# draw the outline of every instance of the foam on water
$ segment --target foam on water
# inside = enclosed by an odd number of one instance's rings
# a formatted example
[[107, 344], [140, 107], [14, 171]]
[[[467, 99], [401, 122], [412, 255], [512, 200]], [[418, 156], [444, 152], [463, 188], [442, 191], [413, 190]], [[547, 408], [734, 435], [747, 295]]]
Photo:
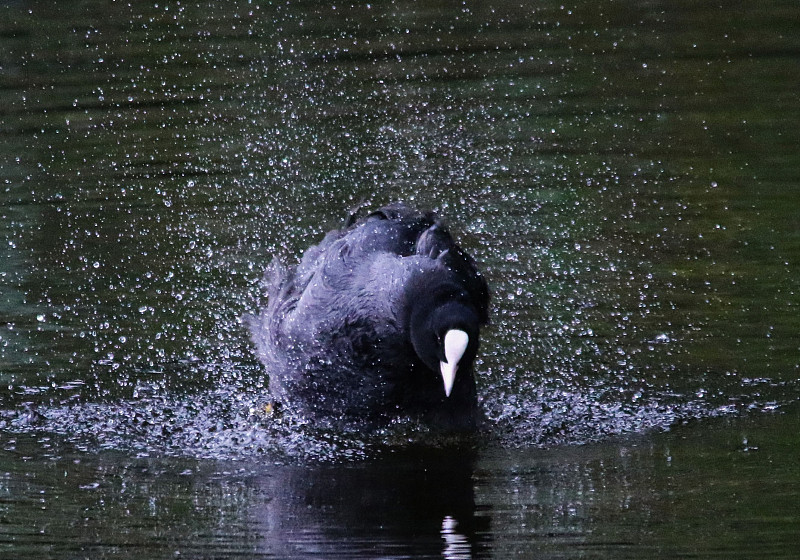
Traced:
[[669, 429], [673, 425], [693, 419], [756, 409], [773, 410], [781, 405], [775, 401], [716, 404], [702, 398], [686, 398], [672, 394], [639, 395], [634, 399], [619, 399], [619, 388], [597, 386], [587, 389], [549, 387], [545, 384], [526, 383], [512, 395], [494, 386], [482, 391], [482, 403], [488, 420], [478, 433], [468, 436], [455, 436], [439, 433], [409, 418], [395, 418], [383, 425], [344, 425], [334, 420], [312, 422], [288, 413], [273, 412], [263, 394], [233, 383], [212, 390], [174, 391], [162, 388], [139, 397], [108, 402], [87, 402], [4, 411], [0, 416], [2, 427], [10, 432], [57, 435], [81, 450], [94, 451], [105, 449], [123, 450], [142, 457], [186, 457], [230, 460], [257, 459], [269, 462], [341, 461], [364, 458], [411, 446], [461, 446], [546, 447], [594, 442], [617, 435]]

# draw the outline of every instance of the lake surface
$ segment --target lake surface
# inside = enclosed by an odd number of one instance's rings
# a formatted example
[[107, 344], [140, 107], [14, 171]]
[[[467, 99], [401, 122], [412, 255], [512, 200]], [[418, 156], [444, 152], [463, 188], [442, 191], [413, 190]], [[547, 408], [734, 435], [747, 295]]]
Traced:
[[[149, 4], [9, 2], [0, 5], [0, 553], [17, 558], [60, 557], [490, 558], [795, 557], [800, 530], [800, 68], [800, 7], [790, 1], [699, 3], [604, 1], [571, 3], [394, 2], [355, 5], [311, 2], [153, 3]], [[274, 417], [265, 412], [268, 373], [256, 361], [240, 317], [264, 304], [262, 273], [272, 257], [291, 263], [360, 202], [372, 206], [399, 199], [438, 210], [481, 265], [492, 289], [492, 323], [484, 335], [476, 380], [490, 427], [470, 441], [447, 441], [403, 423], [369, 435]]]

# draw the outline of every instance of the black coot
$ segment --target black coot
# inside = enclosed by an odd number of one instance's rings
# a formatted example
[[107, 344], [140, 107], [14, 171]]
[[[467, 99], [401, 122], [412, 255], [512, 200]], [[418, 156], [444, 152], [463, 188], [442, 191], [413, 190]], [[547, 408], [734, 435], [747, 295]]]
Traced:
[[266, 275], [269, 287], [267, 308], [248, 320], [252, 338], [270, 377], [270, 392], [276, 401], [307, 414], [346, 419], [372, 419], [411, 415], [442, 427], [467, 428], [475, 426], [479, 415], [472, 365], [478, 349], [480, 327], [488, 321], [489, 290], [473, 259], [454, 242], [443, 222], [431, 212], [419, 212], [400, 203], [384, 207], [359, 220], [352, 215], [343, 228], [329, 232], [320, 244], [309, 248], [294, 271], [273, 262]]

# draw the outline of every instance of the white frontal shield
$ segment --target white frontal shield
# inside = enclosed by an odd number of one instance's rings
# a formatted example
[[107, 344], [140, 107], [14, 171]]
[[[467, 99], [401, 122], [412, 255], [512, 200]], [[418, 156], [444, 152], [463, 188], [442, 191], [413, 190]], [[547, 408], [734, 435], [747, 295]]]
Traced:
[[454, 329], [449, 331], [445, 334], [444, 341], [444, 349], [445, 361], [440, 362], [440, 369], [444, 384], [445, 393], [448, 398], [453, 387], [459, 363], [465, 352], [469, 342], [469, 338], [466, 332]]

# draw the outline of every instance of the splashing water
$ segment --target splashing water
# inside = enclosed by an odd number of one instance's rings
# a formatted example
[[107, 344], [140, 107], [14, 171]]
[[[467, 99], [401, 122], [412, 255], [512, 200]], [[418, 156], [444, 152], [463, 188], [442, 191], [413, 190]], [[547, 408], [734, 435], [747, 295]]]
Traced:
[[[696, 103], [720, 92], [694, 78], [692, 67], [653, 60], [622, 69], [620, 53], [630, 62], [661, 47], [658, 16], [634, 6], [641, 30], [601, 16], [597, 33], [574, 33], [574, 18], [559, 3], [525, 11], [503, 4], [488, 12], [466, 10], [457, 21], [375, 6], [365, 16], [340, 7], [337, 13], [281, 5], [262, 17], [209, 6], [120, 14], [124, 37], [113, 57], [93, 30], [61, 37], [71, 51], [93, 54], [65, 64], [62, 45], [11, 45], [10, 55], [31, 77], [8, 103], [10, 133], [3, 146], [4, 198], [2, 226], [0, 370], [0, 429], [60, 434], [79, 446], [130, 450], [135, 453], [211, 457], [349, 457], [435, 436], [402, 420], [371, 435], [262, 415], [268, 374], [257, 367], [238, 317], [262, 305], [259, 283], [263, 269], [274, 256], [290, 262], [359, 201], [378, 205], [398, 198], [440, 211], [482, 266], [493, 290], [492, 324], [484, 339], [476, 374], [488, 423], [483, 441], [516, 446], [580, 443], [622, 433], [662, 429], [691, 418], [749, 410], [769, 410], [796, 401], [798, 308], [794, 200], [784, 178], [771, 175], [772, 150], [793, 162], [796, 132], [772, 118], [769, 129], [786, 139], [780, 147], [753, 141], [737, 158], [721, 157], [717, 138], [738, 137], [765, 87], [777, 99], [784, 82], [760, 79], [737, 66], [718, 78], [748, 83], [737, 100], [706, 107], [714, 134], [696, 121]], [[46, 96], [51, 72], [66, 79], [53, 98]], [[210, 42], [185, 41], [182, 27], [194, 28]], [[676, 118], [673, 99], [694, 100]], [[714, 52], [691, 52], [716, 63]]]

